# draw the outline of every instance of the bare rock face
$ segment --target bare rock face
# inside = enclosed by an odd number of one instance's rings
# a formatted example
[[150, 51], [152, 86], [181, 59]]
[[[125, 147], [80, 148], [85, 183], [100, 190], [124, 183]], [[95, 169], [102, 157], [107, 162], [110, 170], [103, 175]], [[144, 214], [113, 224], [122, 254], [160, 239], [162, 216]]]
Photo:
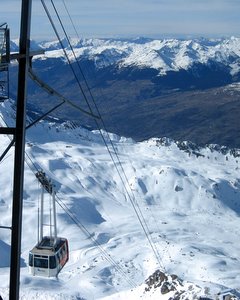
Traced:
[[[192, 284], [190, 284], [184, 285], [182, 280], [176, 275], [175, 274], [169, 275], [159, 270], [157, 270], [150, 276], [149, 277], [145, 282], [147, 286], [145, 288], [145, 293], [151, 292], [155, 293], [154, 292], [158, 294], [159, 292], [163, 295], [165, 295], [169, 294], [169, 300], [197, 299], [201, 299], [201, 298], [198, 294], [201, 290], [201, 288]], [[212, 300], [209, 297], [208, 300]]]
[[[186, 282], [181, 279], [176, 275], [172, 274], [172, 275], [167, 274], [159, 270], [157, 270], [150, 276], [145, 280], [146, 287], [144, 293], [151, 293], [155, 295], [159, 295], [160, 294], [165, 296], [164, 299], [173, 300], [190, 300], [188, 299], [197, 300], [240, 300], [240, 293], [236, 290], [232, 289], [222, 290], [217, 293], [211, 290], [207, 287], [201, 287], [190, 282]], [[166, 298], [167, 294], [170, 297]]]
[[145, 291], [150, 291], [153, 287], [153, 289], [157, 289], [159, 288], [162, 294], [166, 294], [170, 292], [171, 291], [177, 291], [177, 287], [180, 286], [182, 286], [182, 282], [181, 279], [179, 279], [177, 275], [167, 275], [159, 270], [157, 270], [150, 276], [149, 277], [145, 282], [147, 284], [147, 288], [146, 286]]

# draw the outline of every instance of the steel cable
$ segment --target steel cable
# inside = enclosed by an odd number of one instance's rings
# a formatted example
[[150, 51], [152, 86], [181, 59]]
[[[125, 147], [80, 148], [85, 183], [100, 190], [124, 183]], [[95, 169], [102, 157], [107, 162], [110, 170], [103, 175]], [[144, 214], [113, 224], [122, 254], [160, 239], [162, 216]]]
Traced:
[[[156, 247], [152, 241], [149, 228], [138, 203], [135, 198], [130, 186], [128, 179], [124, 170], [121, 162], [114, 146], [111, 139], [97, 106], [93, 96], [88, 85], [85, 77], [83, 73], [72, 46], [62, 22], [55, 5], [54, 6], [53, 0], [51, 0], [52, 5], [56, 14], [69, 45], [81, 73], [82, 74], [89, 93], [102, 123], [104, 129], [105, 129], [118, 163], [123, 174], [122, 178], [122, 176], [119, 170], [116, 162], [110, 150], [105, 138], [102, 133], [101, 129], [96, 119], [95, 121], [96, 125], [100, 133], [106, 147], [119, 176], [123, 184], [125, 190], [131, 203], [137, 217], [146, 237], [155, 256], [157, 260], [159, 265], [165, 270], [164, 266], [159, 253]], [[44, 6], [46, 12], [55, 32], [57, 37], [66, 57], [69, 64], [71, 63], [63, 44], [57, 31], [56, 27], [44, 2], [44, 0], [41, 0]], [[90, 111], [92, 112], [91, 106], [90, 106], [89, 102], [86, 97], [86, 95], [84, 92], [84, 98], [86, 101]], [[125, 181], [126, 181], [130, 191], [131, 191], [132, 197], [131, 197], [129, 192], [125, 186], [125, 182], [124, 182], [123, 178], [124, 177]], [[81, 86], [80, 82], [77, 77], [78, 83], [82, 92], [83, 92], [83, 88]], [[72, 66], [71, 68], [74, 72], [75, 77], [77, 76]], [[134, 199], [136, 203], [135, 207]]]

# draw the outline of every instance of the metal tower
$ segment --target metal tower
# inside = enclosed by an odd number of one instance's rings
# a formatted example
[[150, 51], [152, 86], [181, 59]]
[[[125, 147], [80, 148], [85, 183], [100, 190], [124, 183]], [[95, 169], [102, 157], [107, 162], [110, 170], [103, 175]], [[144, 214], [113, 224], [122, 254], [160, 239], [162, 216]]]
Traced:
[[[0, 127], [0, 134], [7, 134], [12, 135], [15, 142], [14, 173], [13, 197], [12, 214], [12, 226], [9, 228], [2, 226], [2, 228], [6, 228], [11, 230], [11, 250], [10, 273], [10, 277], [9, 300], [19, 300], [20, 266], [21, 243], [22, 221], [23, 186], [24, 174], [24, 164], [25, 142], [26, 112], [26, 101], [27, 77], [29, 62], [30, 31], [32, 0], [22, 0], [20, 36], [18, 62], [19, 60], [18, 83], [17, 99], [16, 120], [15, 127], [8, 128], [4, 127]], [[8, 98], [9, 94], [8, 87], [8, 79], [3, 76], [8, 76], [8, 64], [10, 59], [9, 50], [9, 31], [5, 22], [0, 25], [0, 72], [4, 79], [0, 79], [0, 101], [3, 101]]]

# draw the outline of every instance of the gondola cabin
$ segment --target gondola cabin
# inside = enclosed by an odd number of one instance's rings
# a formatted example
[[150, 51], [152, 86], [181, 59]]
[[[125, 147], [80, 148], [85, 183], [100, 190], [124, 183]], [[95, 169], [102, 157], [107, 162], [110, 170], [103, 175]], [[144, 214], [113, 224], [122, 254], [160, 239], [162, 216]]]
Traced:
[[60, 271], [69, 259], [69, 254], [68, 243], [67, 239], [59, 237], [55, 238], [53, 237], [45, 236], [29, 253], [29, 271], [32, 275], [48, 277], [53, 277], [57, 276]]

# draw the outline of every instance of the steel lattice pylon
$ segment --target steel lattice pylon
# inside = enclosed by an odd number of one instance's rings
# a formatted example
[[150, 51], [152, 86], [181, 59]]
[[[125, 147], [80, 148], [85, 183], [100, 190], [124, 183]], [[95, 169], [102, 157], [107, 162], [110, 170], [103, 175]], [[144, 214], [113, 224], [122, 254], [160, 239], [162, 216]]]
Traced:
[[[26, 104], [27, 82], [27, 77], [29, 65], [30, 30], [32, 4], [32, 0], [22, 0], [21, 15], [21, 22], [19, 46], [19, 60], [18, 82], [16, 116], [16, 120], [15, 127], [8, 128], [6, 127], [0, 127], [0, 134], [9, 134], [13, 136], [13, 140], [15, 143], [14, 170], [14, 176], [12, 208], [11, 243], [10, 277], [9, 298], [11, 300], [19, 300], [20, 270], [21, 241], [22, 227], [22, 217], [23, 195], [24, 167], [25, 141], [26, 115]], [[5, 72], [6, 66], [9, 62], [10, 58], [9, 43], [9, 31], [6, 23], [0, 24], [0, 45], [1, 49], [0, 56], [1, 60], [0, 64], [1, 68], [0, 73]], [[2, 101], [10, 95], [4, 95], [4, 87], [0, 87], [0, 100], [2, 91]]]

